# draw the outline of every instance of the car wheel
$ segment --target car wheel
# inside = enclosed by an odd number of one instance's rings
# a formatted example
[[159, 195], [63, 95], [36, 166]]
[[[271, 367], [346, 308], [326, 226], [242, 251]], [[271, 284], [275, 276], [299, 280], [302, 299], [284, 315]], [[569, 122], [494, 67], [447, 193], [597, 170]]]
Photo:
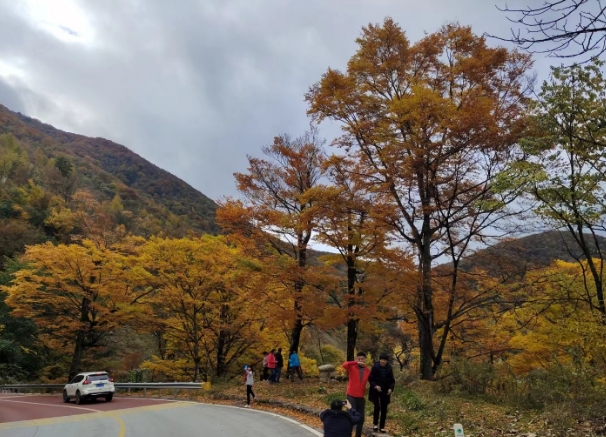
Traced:
[[113, 397], [113, 394], [108, 394], [110, 395], [106, 395], [105, 398], [106, 402], [111, 402]]
[[69, 403], [70, 400], [67, 394], [66, 390], [64, 390], [63, 393], [63, 402], [65, 403]]
[[75, 401], [78, 405], [82, 403], [83, 401], [83, 400], [79, 391], [77, 391], [76, 394]]

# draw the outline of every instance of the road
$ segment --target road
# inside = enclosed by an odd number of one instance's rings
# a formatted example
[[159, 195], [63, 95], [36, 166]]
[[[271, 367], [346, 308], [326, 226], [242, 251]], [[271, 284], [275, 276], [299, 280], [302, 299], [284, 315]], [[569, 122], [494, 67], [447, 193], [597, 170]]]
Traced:
[[177, 401], [173, 402], [115, 397], [109, 404], [103, 401], [87, 403], [81, 405], [63, 404], [60, 396], [21, 396], [0, 394], [0, 437], [176, 437], [209, 436], [242, 437], [246, 436], [263, 437], [312, 437], [323, 435], [291, 419], [257, 410], [226, 406]]

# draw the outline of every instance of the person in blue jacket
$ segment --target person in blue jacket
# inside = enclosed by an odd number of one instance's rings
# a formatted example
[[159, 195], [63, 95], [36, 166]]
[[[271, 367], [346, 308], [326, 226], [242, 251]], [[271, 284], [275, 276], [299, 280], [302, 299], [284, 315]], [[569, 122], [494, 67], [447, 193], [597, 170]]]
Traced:
[[320, 418], [324, 426], [324, 437], [351, 437], [354, 426], [360, 422], [361, 418], [361, 414], [351, 407], [350, 401], [333, 400], [330, 405], [330, 409], [325, 410], [320, 414]]
[[289, 376], [290, 381], [294, 383], [294, 375], [296, 371], [301, 381], [303, 380], [302, 369], [301, 370], [300, 360], [296, 351], [290, 351], [288, 362], [288, 370], [287, 372]]

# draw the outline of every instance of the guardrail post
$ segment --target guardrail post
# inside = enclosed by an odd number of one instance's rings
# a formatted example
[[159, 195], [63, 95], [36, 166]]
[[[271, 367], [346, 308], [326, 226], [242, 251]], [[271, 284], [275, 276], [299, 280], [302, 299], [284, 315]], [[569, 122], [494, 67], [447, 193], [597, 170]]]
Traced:
[[144, 388], [143, 391], [144, 397], [146, 397], [146, 388]]

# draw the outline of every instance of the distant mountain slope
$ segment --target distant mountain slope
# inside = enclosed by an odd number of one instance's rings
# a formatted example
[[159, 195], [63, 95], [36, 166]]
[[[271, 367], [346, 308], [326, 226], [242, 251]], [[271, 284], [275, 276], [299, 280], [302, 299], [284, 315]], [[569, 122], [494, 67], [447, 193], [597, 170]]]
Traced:
[[215, 221], [216, 203], [177, 177], [151, 163], [125, 147], [102, 138], [92, 138], [65, 132], [19, 113], [15, 113], [0, 104], [0, 133], [12, 133], [31, 154], [38, 148], [49, 157], [67, 156], [72, 160], [81, 178], [83, 186], [98, 194], [100, 198], [112, 198], [115, 194], [119, 194], [125, 206], [135, 212], [143, 210], [147, 213], [161, 220], [170, 220], [171, 213], [180, 218], [187, 231], [210, 233], [218, 233], [219, 229]]
[[[548, 266], [555, 260], [561, 260], [573, 262], [583, 256], [572, 236], [566, 231], [547, 231], [515, 239], [504, 241], [492, 247], [479, 251], [462, 261], [461, 267], [466, 270], [474, 268], [483, 269], [493, 276], [508, 276], [520, 274], [530, 269]], [[606, 238], [598, 236], [598, 243], [601, 248], [606, 248]], [[587, 241], [593, 241], [592, 237], [588, 235]]]

